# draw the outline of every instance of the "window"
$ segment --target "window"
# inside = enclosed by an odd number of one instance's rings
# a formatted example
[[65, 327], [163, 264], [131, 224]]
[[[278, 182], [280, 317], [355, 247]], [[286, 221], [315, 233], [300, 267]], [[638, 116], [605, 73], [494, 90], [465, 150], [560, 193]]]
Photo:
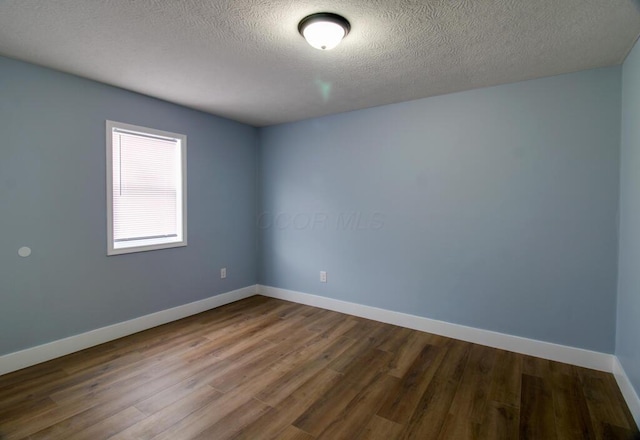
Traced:
[[107, 120], [107, 167], [108, 255], [146, 251], [183, 246], [187, 246], [186, 195], [186, 136]]

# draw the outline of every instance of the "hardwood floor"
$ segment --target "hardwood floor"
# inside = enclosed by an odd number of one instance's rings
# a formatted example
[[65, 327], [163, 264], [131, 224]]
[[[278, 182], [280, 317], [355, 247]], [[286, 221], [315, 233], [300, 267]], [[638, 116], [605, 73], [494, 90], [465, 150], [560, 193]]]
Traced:
[[0, 377], [0, 439], [226, 439], [331, 440], [456, 439], [631, 439], [638, 431], [612, 375], [468, 343], [328, 311], [258, 296]]

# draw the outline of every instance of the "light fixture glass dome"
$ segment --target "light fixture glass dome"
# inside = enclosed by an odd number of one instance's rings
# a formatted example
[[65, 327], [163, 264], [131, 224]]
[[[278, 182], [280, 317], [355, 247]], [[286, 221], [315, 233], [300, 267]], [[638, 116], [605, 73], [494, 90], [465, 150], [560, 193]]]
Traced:
[[328, 13], [319, 13], [305, 17], [300, 23], [298, 27], [299, 31], [311, 46], [317, 49], [324, 50], [329, 50], [335, 48], [348, 33], [350, 29], [350, 25], [348, 21], [339, 15]]

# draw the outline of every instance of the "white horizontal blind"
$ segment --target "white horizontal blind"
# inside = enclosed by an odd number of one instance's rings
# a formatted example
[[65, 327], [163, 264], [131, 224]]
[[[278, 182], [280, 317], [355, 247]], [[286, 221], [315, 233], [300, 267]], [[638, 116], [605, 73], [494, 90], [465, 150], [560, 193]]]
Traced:
[[113, 206], [113, 240], [115, 245], [137, 240], [170, 237], [181, 239], [181, 162], [180, 140], [165, 138], [113, 128], [112, 134], [113, 184], [112, 202]]

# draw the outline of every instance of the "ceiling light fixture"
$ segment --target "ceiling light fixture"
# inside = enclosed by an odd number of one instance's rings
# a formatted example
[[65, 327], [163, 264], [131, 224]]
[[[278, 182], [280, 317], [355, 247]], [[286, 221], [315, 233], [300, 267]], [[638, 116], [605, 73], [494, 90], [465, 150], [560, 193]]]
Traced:
[[343, 17], [339, 15], [331, 13], [316, 13], [303, 18], [298, 25], [298, 29], [300, 33], [312, 47], [322, 50], [329, 50], [337, 46], [341, 41], [350, 31], [350, 23]]

